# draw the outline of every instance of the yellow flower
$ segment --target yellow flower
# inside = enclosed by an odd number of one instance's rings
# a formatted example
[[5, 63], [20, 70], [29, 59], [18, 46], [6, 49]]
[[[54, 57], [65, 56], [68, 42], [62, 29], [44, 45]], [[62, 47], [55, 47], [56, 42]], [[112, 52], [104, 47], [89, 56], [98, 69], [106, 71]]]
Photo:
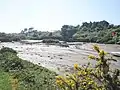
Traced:
[[56, 80], [56, 84], [61, 85], [63, 84], [62, 80]]
[[100, 50], [100, 49], [98, 45], [96, 44], [97, 45], [93, 45], [93, 49], [97, 51], [99, 54]]
[[61, 76], [56, 76], [57, 81], [58, 80], [64, 78]]
[[82, 74], [80, 70], [77, 74], [80, 75]]
[[93, 81], [89, 81], [88, 85], [89, 84], [90, 85], [94, 83]]
[[104, 50], [101, 50], [99, 53], [100, 56], [103, 56], [107, 54]]
[[74, 69], [78, 69], [78, 64], [74, 64]]
[[62, 78], [64, 77], [60, 76], [56, 76], [56, 84], [58, 85], [62, 85], [63, 83]]
[[74, 84], [73, 82], [71, 86], [74, 87], [75, 86], [75, 82]]
[[88, 58], [91, 59], [95, 59], [95, 56], [91, 55], [89, 55]]

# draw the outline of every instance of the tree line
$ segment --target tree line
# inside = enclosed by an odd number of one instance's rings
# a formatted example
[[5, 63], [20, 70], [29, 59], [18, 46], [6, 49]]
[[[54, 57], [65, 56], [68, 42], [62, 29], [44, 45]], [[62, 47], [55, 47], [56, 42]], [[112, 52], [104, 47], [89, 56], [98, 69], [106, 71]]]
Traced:
[[[54, 32], [44, 31], [39, 31], [35, 29], [32, 27], [28, 28], [24, 28], [20, 33], [14, 34], [10, 34], [0, 33], [0, 41], [16, 41], [24, 39], [37, 40], [48, 39], [52, 38], [50, 39], [56, 39], [64, 41], [73, 41], [88, 42], [105, 43], [119, 43], [120, 41], [120, 25], [117, 25], [111, 24], [108, 22], [104, 20], [103, 21], [91, 22], [84, 22], [80, 25], [75, 26], [71, 25], [63, 25], [60, 30], [55, 30]], [[114, 31], [114, 35], [112, 34]]]

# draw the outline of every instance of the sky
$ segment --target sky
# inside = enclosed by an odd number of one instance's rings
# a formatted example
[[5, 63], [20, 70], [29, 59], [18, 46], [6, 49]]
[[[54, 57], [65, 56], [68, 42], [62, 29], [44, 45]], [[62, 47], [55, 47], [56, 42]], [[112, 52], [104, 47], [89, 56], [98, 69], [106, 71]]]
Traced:
[[0, 0], [0, 32], [13, 33], [17, 33], [24, 29], [24, 28], [28, 28], [33, 27], [37, 30], [42, 31], [49, 31], [60, 30], [63, 25], [75, 25], [82, 24], [82, 22], [98, 21], [105, 20], [112, 24], [120, 24], [120, 0]]

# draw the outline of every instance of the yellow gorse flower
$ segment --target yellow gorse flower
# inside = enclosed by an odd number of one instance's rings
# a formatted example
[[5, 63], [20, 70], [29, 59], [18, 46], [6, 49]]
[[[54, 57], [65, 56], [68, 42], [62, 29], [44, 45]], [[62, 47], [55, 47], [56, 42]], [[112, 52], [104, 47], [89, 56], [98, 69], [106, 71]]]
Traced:
[[100, 51], [100, 49], [98, 45], [96, 44], [97, 45], [93, 45], [93, 49], [99, 53]]
[[61, 76], [56, 76], [56, 79], [61, 79], [63, 77]]
[[99, 55], [102, 56], [107, 54], [104, 50], [100, 50]]
[[63, 84], [62, 80], [56, 80], [56, 84], [58, 85], [62, 85]]
[[78, 66], [78, 64], [74, 64], [74, 69], [78, 69], [79, 64]]
[[91, 59], [95, 59], [95, 56], [91, 55], [89, 55], [88, 58]]
[[63, 83], [62, 78], [64, 77], [60, 76], [56, 76], [56, 84], [58, 85], [62, 85]]

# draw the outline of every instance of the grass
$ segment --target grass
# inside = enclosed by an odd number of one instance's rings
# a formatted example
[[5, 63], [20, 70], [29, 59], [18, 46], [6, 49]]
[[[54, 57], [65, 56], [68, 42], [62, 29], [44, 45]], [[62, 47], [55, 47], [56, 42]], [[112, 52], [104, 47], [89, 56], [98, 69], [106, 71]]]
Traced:
[[[9, 80], [14, 80], [17, 79], [18, 81], [18, 86], [17, 84], [18, 88], [16, 89], [21, 90], [55, 90], [55, 79], [56, 73], [49, 70], [41, 66], [39, 66], [25, 60], [23, 60], [17, 56], [17, 54], [13, 52], [13, 50], [7, 48], [6, 50], [6, 48], [2, 48], [2, 51], [4, 51], [4, 52], [0, 52], [0, 70], [1, 68], [0, 77], [0, 90], [11, 90], [11, 86], [12, 86], [10, 82], [12, 82]], [[12, 76], [12, 79], [11, 78]]]
[[10, 82], [9, 75], [8, 73], [4, 72], [1, 70], [0, 71], [0, 90], [11, 90], [11, 86]]

